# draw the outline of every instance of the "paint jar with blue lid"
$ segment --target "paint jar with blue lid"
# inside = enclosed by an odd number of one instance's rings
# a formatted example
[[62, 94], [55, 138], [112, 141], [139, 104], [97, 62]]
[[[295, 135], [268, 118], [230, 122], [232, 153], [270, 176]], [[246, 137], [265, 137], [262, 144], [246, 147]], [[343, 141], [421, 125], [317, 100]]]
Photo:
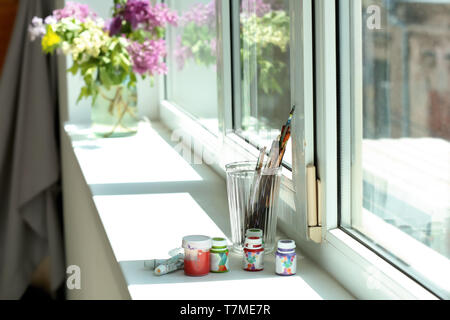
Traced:
[[296, 274], [297, 267], [296, 246], [295, 241], [291, 240], [280, 240], [278, 243], [278, 247], [276, 255], [276, 274], [283, 276], [291, 276]]

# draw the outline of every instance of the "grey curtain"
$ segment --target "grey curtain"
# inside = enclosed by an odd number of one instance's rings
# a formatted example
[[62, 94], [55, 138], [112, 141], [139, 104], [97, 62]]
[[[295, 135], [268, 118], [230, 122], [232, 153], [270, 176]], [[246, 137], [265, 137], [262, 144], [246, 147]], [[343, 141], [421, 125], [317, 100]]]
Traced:
[[50, 256], [52, 289], [56, 290], [61, 284], [65, 276], [63, 244], [60, 175], [57, 81], [56, 62], [55, 57], [49, 57], [42, 54], [39, 41], [30, 42], [27, 32], [28, 25], [34, 16], [46, 17], [55, 7], [54, 0], [21, 0], [12, 38], [0, 81], [0, 299], [18, 299], [22, 296], [29, 284], [33, 273], [44, 258]]

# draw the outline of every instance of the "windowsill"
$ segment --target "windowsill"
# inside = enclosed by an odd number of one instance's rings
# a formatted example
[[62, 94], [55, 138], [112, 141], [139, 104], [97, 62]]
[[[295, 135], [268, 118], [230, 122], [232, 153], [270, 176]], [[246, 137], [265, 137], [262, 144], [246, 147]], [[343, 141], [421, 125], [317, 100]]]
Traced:
[[414, 272], [426, 279], [439, 285], [443, 292], [450, 292], [450, 280], [447, 276], [450, 267], [450, 263], [447, 258], [431, 248], [420, 242], [391, 224], [386, 223], [383, 219], [364, 209], [359, 226], [357, 230], [367, 238], [369, 242], [373, 241], [379, 249], [383, 249], [387, 252], [402, 265], [404, 269], [409, 269], [409, 273]]
[[[355, 269], [363, 269], [366, 274], [363, 278], [365, 280], [359, 284], [357, 282], [357, 273], [352, 274], [354, 277], [352, 285], [355, 292], [359, 291], [363, 288], [376, 298], [370, 299], [384, 299], [433, 300], [439, 299], [435, 295], [430, 292], [379, 256], [374, 252], [363, 245], [343, 231], [340, 228], [327, 231], [326, 241], [329, 246], [344, 256], [346, 261], [344, 267]], [[334, 267], [338, 269], [342, 268], [341, 263], [337, 262]], [[342, 272], [343, 277], [348, 276], [346, 272]], [[338, 261], [331, 259], [330, 261]]]
[[143, 267], [143, 260], [168, 257], [168, 251], [180, 246], [181, 238], [188, 234], [204, 234], [231, 238], [225, 180], [206, 165], [190, 165], [176, 150], [175, 143], [170, 141], [171, 133], [160, 124], [141, 123], [138, 136], [116, 139], [90, 139], [81, 128], [69, 124], [65, 127], [71, 141], [84, 178], [89, 187], [102, 224], [116, 260], [120, 267], [132, 299], [210, 299], [212, 291], [215, 299], [248, 299], [248, 287], [252, 286], [255, 299], [353, 299], [346, 290], [323, 270], [299, 252], [298, 275], [290, 278], [277, 277], [274, 273], [274, 255], [267, 256], [265, 272], [250, 274], [240, 270], [240, 256], [231, 256], [231, 273], [197, 278], [185, 277], [181, 271], [158, 278]]

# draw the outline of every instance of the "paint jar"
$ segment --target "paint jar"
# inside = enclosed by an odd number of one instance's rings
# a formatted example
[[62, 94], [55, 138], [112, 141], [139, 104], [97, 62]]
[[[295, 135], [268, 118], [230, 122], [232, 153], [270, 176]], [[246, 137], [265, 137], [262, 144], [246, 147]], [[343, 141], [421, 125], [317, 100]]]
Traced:
[[245, 271], [254, 272], [262, 271], [264, 268], [264, 248], [262, 238], [258, 237], [249, 237], [245, 239], [244, 252], [244, 263], [243, 263]]
[[210, 268], [210, 250], [212, 246], [212, 241], [210, 237], [197, 235], [183, 237], [182, 246], [185, 252], [184, 263], [184, 269], [185, 275], [190, 276], [196, 277], [205, 276], [209, 274]]
[[225, 273], [229, 271], [229, 256], [228, 243], [226, 239], [222, 238], [212, 238], [212, 248], [210, 252], [210, 271], [214, 273]]
[[269, 253], [266, 249], [264, 241], [264, 233], [262, 229], [248, 229], [246, 232], [246, 238], [254, 237], [258, 237], [262, 239], [263, 244], [262, 244], [265, 250], [265, 254], [267, 254]]
[[246, 232], [246, 236], [247, 238], [252, 237], [256, 237], [263, 238], [263, 230], [259, 229], [248, 229]]
[[278, 243], [278, 247], [276, 255], [276, 274], [283, 276], [291, 276], [296, 274], [297, 265], [296, 262], [296, 250], [295, 252], [296, 246], [295, 241], [291, 240], [280, 240]]

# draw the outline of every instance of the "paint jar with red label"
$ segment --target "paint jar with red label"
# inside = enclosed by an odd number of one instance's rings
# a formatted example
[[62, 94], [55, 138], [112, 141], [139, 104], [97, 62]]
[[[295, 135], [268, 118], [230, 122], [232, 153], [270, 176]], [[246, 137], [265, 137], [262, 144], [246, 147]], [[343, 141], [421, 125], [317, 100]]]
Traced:
[[198, 235], [188, 236], [184, 237], [182, 242], [182, 246], [185, 252], [184, 265], [184, 269], [185, 275], [195, 277], [199, 277], [208, 275], [210, 270], [210, 252], [212, 245], [212, 241], [210, 237]]
[[245, 271], [254, 272], [262, 271], [264, 268], [264, 249], [263, 242], [261, 237], [249, 237], [245, 239], [244, 254], [244, 267], [243, 265]]

